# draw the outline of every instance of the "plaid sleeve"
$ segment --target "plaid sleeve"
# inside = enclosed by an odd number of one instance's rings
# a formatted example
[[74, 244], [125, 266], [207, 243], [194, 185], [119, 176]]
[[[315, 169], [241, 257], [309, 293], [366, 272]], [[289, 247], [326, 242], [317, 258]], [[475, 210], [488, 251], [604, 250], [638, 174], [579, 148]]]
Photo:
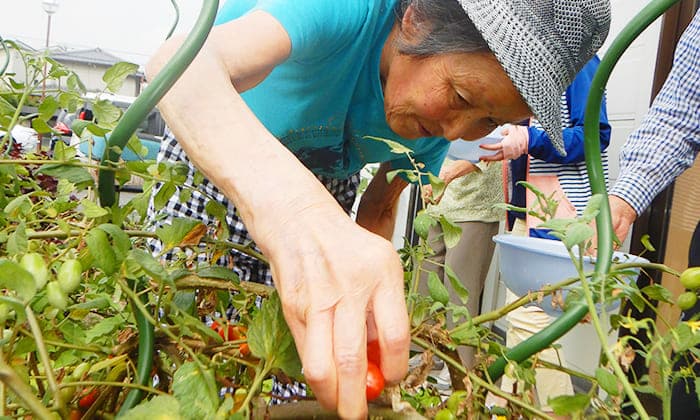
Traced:
[[610, 192], [628, 202], [639, 215], [650, 204], [654, 197], [684, 171], [692, 165], [700, 148], [700, 13], [698, 13], [682, 36], [676, 50], [673, 67], [664, 85], [654, 101], [641, 126], [632, 133], [623, 147], [620, 157], [620, 175], [615, 185]]

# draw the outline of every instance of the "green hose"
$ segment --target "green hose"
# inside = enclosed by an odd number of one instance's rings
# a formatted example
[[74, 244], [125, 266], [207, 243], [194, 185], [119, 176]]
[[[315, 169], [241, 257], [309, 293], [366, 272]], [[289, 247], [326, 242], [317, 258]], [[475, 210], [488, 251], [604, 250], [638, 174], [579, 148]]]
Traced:
[[[127, 110], [122, 119], [110, 135], [102, 159], [102, 166], [114, 165], [119, 160], [121, 152], [142, 121], [172, 86], [193, 60], [203, 45], [213, 24], [218, 8], [218, 0], [204, 0], [201, 12], [192, 30], [182, 45], [167, 64]], [[100, 170], [98, 178], [98, 188], [101, 205], [105, 207], [110, 207], [117, 201], [114, 186], [115, 171], [107, 170]]]
[[[172, 86], [193, 60], [203, 45], [212, 27], [218, 8], [218, 0], [204, 0], [200, 14], [192, 30], [188, 35], [183, 44], [163, 69], [129, 108], [109, 138], [101, 162], [102, 166], [112, 166], [119, 160], [121, 152], [126, 145], [129, 139], [143, 120]], [[155, 334], [154, 327], [132, 302], [132, 308], [139, 333], [138, 353], [136, 377], [136, 382], [141, 385], [148, 385], [153, 363]], [[98, 177], [98, 189], [101, 206], [111, 207], [117, 201], [114, 186], [114, 172], [110, 170], [100, 170]], [[135, 389], [128, 393], [117, 415], [122, 415], [140, 402], [144, 395], [144, 391]]]
[[[596, 219], [596, 225], [598, 237], [596, 262], [594, 280], [604, 278], [609, 271], [611, 262], [613, 230], [600, 149], [599, 118], [605, 86], [614, 67], [622, 54], [637, 37], [655, 20], [680, 0], [653, 0], [628, 23], [613, 42], [601, 62], [592, 82], [586, 107], [584, 126], [584, 143], [586, 162], [592, 194], [603, 194], [604, 202]], [[509, 350], [488, 367], [487, 372], [492, 381], [498, 380], [503, 374], [508, 361], [521, 362], [548, 347], [578, 324], [588, 312], [588, 306], [582, 302], [569, 307], [557, 320], [525, 341]]]

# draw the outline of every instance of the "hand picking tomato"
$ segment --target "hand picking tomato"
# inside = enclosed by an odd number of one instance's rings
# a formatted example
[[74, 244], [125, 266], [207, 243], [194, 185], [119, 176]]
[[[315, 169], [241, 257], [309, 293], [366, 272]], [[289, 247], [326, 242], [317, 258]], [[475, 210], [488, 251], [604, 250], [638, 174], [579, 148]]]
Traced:
[[384, 388], [385, 382], [383, 375], [379, 367], [375, 364], [371, 362], [368, 362], [367, 369], [367, 374], [366, 395], [367, 401], [371, 401], [375, 399], [380, 395]]

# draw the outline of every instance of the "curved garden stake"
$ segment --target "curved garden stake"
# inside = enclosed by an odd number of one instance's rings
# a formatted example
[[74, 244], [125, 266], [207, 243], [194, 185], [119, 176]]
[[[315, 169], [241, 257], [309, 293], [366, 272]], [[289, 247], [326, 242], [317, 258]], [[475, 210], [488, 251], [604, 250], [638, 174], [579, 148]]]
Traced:
[[[128, 109], [119, 123], [109, 137], [101, 162], [102, 167], [113, 166], [119, 160], [121, 152], [142, 121], [171, 87], [194, 59], [204, 43], [212, 27], [218, 8], [218, 0], [204, 0], [200, 14], [193, 28], [180, 48], [162, 70]], [[139, 339], [136, 381], [142, 385], [147, 385], [149, 380], [153, 361], [154, 339], [154, 326], [150, 324], [143, 313], [132, 303], [133, 310], [139, 332]], [[98, 189], [101, 206], [110, 207], [115, 204], [116, 198], [114, 183], [114, 171], [106, 169], [100, 169], [98, 176]], [[143, 397], [144, 391], [137, 389], [133, 389], [128, 394], [118, 413], [123, 414], [138, 403]]]
[[[586, 162], [592, 194], [603, 194], [604, 202], [596, 219], [597, 237], [597, 253], [594, 278], [600, 279], [606, 276], [611, 265], [612, 247], [612, 224], [601, 157], [598, 121], [605, 86], [613, 69], [623, 52], [627, 49], [634, 39], [654, 21], [679, 0], [653, 0], [628, 23], [613, 42], [601, 62], [592, 82], [587, 102], [584, 126], [584, 139]], [[495, 381], [503, 375], [506, 364], [510, 361], [521, 362], [549, 346], [579, 323], [589, 311], [589, 306], [583, 302], [569, 307], [560, 317], [547, 327], [508, 351], [489, 366], [487, 370], [491, 380]]]

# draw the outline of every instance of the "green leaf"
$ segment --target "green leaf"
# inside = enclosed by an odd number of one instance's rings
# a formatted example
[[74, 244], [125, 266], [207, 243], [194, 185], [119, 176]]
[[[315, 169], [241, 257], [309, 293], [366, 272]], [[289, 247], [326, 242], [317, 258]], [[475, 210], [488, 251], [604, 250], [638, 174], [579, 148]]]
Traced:
[[27, 302], [35, 296], [36, 289], [33, 277], [30, 273], [14, 262], [9, 260], [0, 260], [0, 287], [13, 291], [25, 302]]
[[180, 404], [175, 397], [168, 395], [160, 395], [138, 405], [119, 417], [122, 420], [141, 420], [145, 419], [154, 420], [181, 420], [185, 419], [180, 414]]
[[102, 99], [96, 101], [93, 105], [93, 110], [95, 118], [101, 124], [106, 125], [117, 122], [122, 114], [122, 111], [108, 100]]
[[81, 93], [85, 93], [86, 89], [85, 85], [82, 82], [78, 76], [74, 73], [70, 75], [69, 75], [67, 79], [67, 86], [69, 90], [74, 92]]
[[52, 118], [56, 112], [59, 106], [59, 104], [55, 97], [51, 96], [46, 96], [43, 101], [38, 108], [38, 113], [39, 113], [38, 117], [41, 121], [45, 122]]
[[640, 240], [643, 245], [647, 251], [651, 252], [655, 252], [656, 250], [652, 243], [651, 244], [650, 235], [648, 234], [644, 234]]
[[565, 237], [561, 240], [568, 249], [569, 249], [593, 237], [595, 233], [593, 229], [587, 224], [582, 222], [577, 222], [572, 224], [567, 228]]
[[443, 239], [446, 247], [451, 248], [457, 245], [461, 237], [462, 231], [461, 227], [460, 227], [448, 219], [443, 215], [441, 215], [439, 221], [443, 234]]
[[435, 301], [439, 302], [444, 305], [447, 305], [450, 297], [447, 289], [442, 281], [435, 272], [429, 272], [428, 280], [427, 282], [430, 295]]
[[422, 209], [417, 215], [414, 220], [413, 225], [414, 230], [419, 237], [427, 240], [430, 228], [436, 224], [434, 217], [427, 213]]
[[173, 394], [180, 404], [180, 412], [183, 417], [187, 419], [208, 419], [213, 417], [216, 412], [219, 405], [218, 389], [212, 370], [202, 368], [193, 362], [187, 362], [179, 367], [175, 373], [173, 380]]
[[656, 284], [652, 284], [641, 289], [642, 293], [646, 294], [649, 298], [663, 302], [669, 303], [673, 303], [673, 296], [671, 292], [663, 286]]
[[131, 247], [131, 241], [128, 235], [118, 226], [113, 224], [106, 223], [98, 226], [97, 228], [103, 230], [111, 237], [114, 250], [117, 257], [117, 261], [120, 262], [125, 259]]
[[586, 394], [577, 394], [572, 396], [566, 396], [568, 395], [554, 397], [548, 400], [548, 404], [557, 415], [567, 415], [582, 411], [587, 407], [590, 402], [590, 397]]
[[466, 288], [461, 282], [454, 271], [450, 267], [446, 265], [444, 268], [445, 273], [452, 287], [457, 294], [462, 304], [466, 304], [468, 300], [469, 296], [469, 292]]
[[111, 336], [113, 332], [119, 329], [123, 326], [125, 322], [122, 318], [118, 316], [113, 316], [115, 317], [106, 318], [102, 320], [96, 324], [91, 328], [85, 332], [85, 338], [88, 343], [92, 343], [96, 339], [107, 336]]
[[162, 241], [164, 246], [164, 250], [169, 250], [181, 243], [187, 234], [201, 224], [201, 221], [193, 219], [183, 218], [174, 218], [171, 224], [164, 225], [156, 229], [156, 236]]
[[128, 255], [128, 259], [134, 262], [140, 266], [146, 274], [155, 279], [168, 284], [172, 284], [172, 280], [169, 274], [156, 258], [146, 251], [139, 249], [132, 249]]
[[28, 245], [29, 245], [26, 232], [26, 227], [24, 221], [17, 225], [17, 228], [9, 236], [7, 244], [7, 250], [8, 254], [13, 255], [18, 255], [25, 254], [28, 250]]
[[93, 219], [101, 217], [109, 214], [108, 210], [100, 206], [91, 200], [87, 199], [84, 199], [80, 202], [82, 206], [82, 213], [88, 218]]
[[95, 265], [105, 273], [105, 274], [110, 275], [116, 271], [118, 267], [117, 257], [113, 248], [105, 231], [100, 229], [94, 228], [89, 231], [85, 238], [86, 243], [91, 255], [93, 256]]
[[155, 195], [154, 200], [154, 205], [156, 209], [161, 209], [169, 201], [171, 197], [175, 195], [177, 191], [176, 185], [172, 182], [164, 182], [158, 191]]
[[22, 219], [27, 215], [31, 213], [32, 209], [32, 203], [28, 195], [24, 194], [14, 198], [10, 202], [5, 205], [4, 212], [9, 218], [16, 220]]
[[206, 278], [212, 278], [225, 280], [229, 280], [234, 282], [238, 282], [239, 278], [237, 274], [231, 269], [219, 266], [207, 266], [197, 269], [196, 273], [199, 277]]
[[588, 221], [592, 220], [598, 215], [599, 211], [605, 197], [601, 194], [593, 194], [590, 198], [582, 215], [582, 217]]
[[142, 158], [146, 156], [149, 150], [142, 144], [140, 140], [136, 135], [132, 135], [129, 139], [127, 143], [126, 147], [134, 152], [138, 156]]
[[397, 154], [409, 154], [413, 152], [413, 150], [395, 141], [378, 137], [370, 136], [364, 136], [364, 138], [368, 139], [382, 142], [389, 146], [391, 152]]
[[595, 372], [595, 376], [601, 388], [606, 391], [610, 395], [615, 396], [619, 396], [618, 381], [616, 376], [607, 370], [599, 367]]
[[0, 97], [0, 114], [11, 115], [15, 114], [16, 108], [16, 107], [6, 100], [1, 96]]
[[279, 368], [289, 376], [295, 378], [301, 378], [301, 365], [291, 333], [286, 323], [283, 315], [278, 293], [274, 293], [263, 302], [259, 311], [255, 313], [249, 325], [248, 336], [248, 344], [253, 355], [270, 362], [273, 368]]
[[108, 69], [103, 75], [102, 79], [106, 84], [106, 90], [113, 93], [118, 93], [127, 77], [137, 72], [138, 70], [138, 65], [126, 62], [118, 62]]
[[444, 192], [446, 188], [445, 182], [440, 178], [436, 176], [431, 173], [428, 173], [428, 179], [430, 184], [432, 188], [432, 192], [433, 198], [440, 197]]
[[90, 173], [86, 168], [59, 164], [47, 164], [41, 166], [37, 172], [63, 179], [64, 179], [80, 188], [87, 186], [91, 186], [94, 184], [94, 180]]
[[576, 222], [576, 219], [551, 219], [539, 225], [538, 228], [549, 229], [560, 232], [566, 232], [566, 229], [572, 224]]

